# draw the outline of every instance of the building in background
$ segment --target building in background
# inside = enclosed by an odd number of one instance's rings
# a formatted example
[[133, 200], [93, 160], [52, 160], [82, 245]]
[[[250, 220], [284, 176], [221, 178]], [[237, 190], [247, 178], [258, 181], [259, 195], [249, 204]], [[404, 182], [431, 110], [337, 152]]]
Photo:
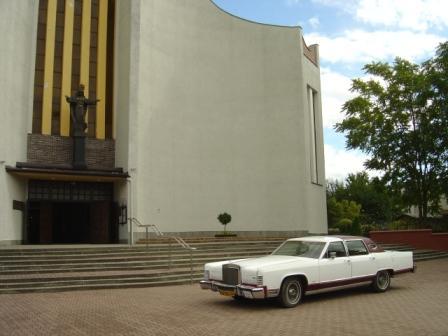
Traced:
[[[428, 217], [432, 217], [441, 218], [445, 216], [448, 217], [448, 200], [446, 196], [447, 195], [442, 195], [442, 196], [439, 203], [440, 210], [436, 213], [428, 214]], [[418, 206], [410, 206], [406, 214], [412, 217], [417, 218], [419, 217], [419, 211]]]
[[[318, 46], [306, 47], [300, 28], [264, 25], [237, 18], [221, 10], [209, 0], [28, 0], [30, 1], [0, 1], [0, 25], [2, 32], [0, 55], [1, 86], [0, 163], [0, 244], [25, 243], [112, 243], [138, 239], [143, 233], [141, 228], [132, 226], [126, 218], [133, 217], [146, 224], [156, 224], [161, 231], [186, 235], [210, 235], [223, 229], [217, 220], [218, 213], [227, 212], [233, 216], [228, 229], [241, 235], [298, 235], [327, 232]], [[74, 94], [81, 83], [85, 86], [85, 95], [100, 102], [87, 113], [86, 169], [74, 169], [69, 105], [65, 98]]]

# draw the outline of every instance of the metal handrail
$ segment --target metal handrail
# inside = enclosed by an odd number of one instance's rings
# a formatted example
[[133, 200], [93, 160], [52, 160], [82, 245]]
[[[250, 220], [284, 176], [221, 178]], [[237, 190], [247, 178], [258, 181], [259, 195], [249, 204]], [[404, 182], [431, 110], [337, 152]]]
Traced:
[[157, 236], [164, 236], [164, 235], [158, 228], [155, 224], [142, 224], [137, 218], [133, 217], [128, 219], [132, 222], [135, 221], [137, 224], [137, 226], [144, 227], [145, 227], [146, 231], [146, 240], [148, 240], [148, 233], [149, 235], [148, 229], [150, 228], [154, 231]]
[[142, 224], [136, 217], [132, 217], [128, 219], [130, 220], [132, 227], [132, 222], [135, 221], [139, 227], [145, 227], [146, 233], [146, 246], [148, 249], [149, 233], [149, 227], [155, 232], [156, 236], [161, 237], [167, 237], [169, 240], [169, 263], [168, 268], [171, 269], [172, 261], [172, 248], [171, 241], [172, 239], [180, 246], [185, 249], [190, 251], [190, 279], [191, 285], [193, 282], [193, 259], [192, 252], [198, 249], [191, 246], [180, 237], [176, 236], [165, 236], [163, 232], [159, 230], [156, 224]]
[[176, 242], [184, 248], [187, 249], [191, 250], [195, 250], [198, 248], [192, 247], [187, 243], [180, 237], [176, 236], [171, 236], [173, 237], [169, 237], [175, 239]]

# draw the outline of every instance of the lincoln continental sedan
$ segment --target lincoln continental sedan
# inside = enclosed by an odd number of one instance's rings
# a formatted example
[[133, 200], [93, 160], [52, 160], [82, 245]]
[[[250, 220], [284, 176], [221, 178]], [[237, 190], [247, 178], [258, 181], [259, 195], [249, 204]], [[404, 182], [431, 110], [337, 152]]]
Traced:
[[369, 285], [375, 292], [384, 292], [389, 288], [392, 277], [398, 274], [415, 271], [412, 252], [385, 251], [369, 238], [349, 236], [316, 236], [290, 239], [281, 244], [271, 255], [262, 257], [207, 263], [204, 267], [204, 278], [200, 283], [201, 289], [209, 289], [226, 296], [230, 296], [235, 298], [258, 299], [277, 298], [281, 305], [288, 308], [296, 306], [305, 294], [309, 294], [361, 285]]

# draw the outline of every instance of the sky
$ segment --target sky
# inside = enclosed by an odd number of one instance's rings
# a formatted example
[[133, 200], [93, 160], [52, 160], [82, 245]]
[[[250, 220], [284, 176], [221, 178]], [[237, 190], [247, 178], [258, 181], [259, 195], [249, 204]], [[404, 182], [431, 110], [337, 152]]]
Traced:
[[[341, 109], [344, 102], [354, 96], [350, 91], [352, 79], [366, 76], [362, 69], [365, 64], [375, 61], [392, 62], [397, 55], [415, 63], [420, 63], [432, 57], [439, 43], [448, 40], [448, 0], [212, 0], [221, 8], [237, 16], [257, 22], [289, 26], [301, 26], [307, 45], [318, 44], [320, 53], [321, 86], [326, 176], [327, 180], [343, 180], [350, 173], [355, 173], [364, 170], [363, 163], [367, 157], [362, 153], [354, 150], [349, 151], [345, 149], [345, 136], [334, 131], [334, 124], [344, 118]], [[379, 172], [371, 172], [372, 176]]]

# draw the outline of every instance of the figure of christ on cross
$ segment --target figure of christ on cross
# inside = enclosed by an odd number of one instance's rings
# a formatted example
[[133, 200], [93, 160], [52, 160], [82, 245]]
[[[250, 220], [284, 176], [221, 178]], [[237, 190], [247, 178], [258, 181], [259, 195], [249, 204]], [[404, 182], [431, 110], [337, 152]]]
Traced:
[[85, 120], [88, 107], [96, 105], [99, 100], [86, 98], [84, 94], [84, 85], [80, 84], [79, 88], [74, 96], [70, 97], [66, 96], [66, 100], [70, 105], [70, 111], [72, 122], [73, 150], [73, 169], [86, 169], [87, 167], [85, 157], [85, 143], [87, 124]]
[[84, 94], [84, 85], [80, 84], [79, 88], [74, 96], [70, 97], [66, 96], [66, 100], [70, 105], [70, 110], [71, 118], [73, 123], [72, 134], [74, 136], [86, 136], [87, 123], [85, 121], [85, 117], [89, 106], [94, 106], [100, 100], [88, 99]]

